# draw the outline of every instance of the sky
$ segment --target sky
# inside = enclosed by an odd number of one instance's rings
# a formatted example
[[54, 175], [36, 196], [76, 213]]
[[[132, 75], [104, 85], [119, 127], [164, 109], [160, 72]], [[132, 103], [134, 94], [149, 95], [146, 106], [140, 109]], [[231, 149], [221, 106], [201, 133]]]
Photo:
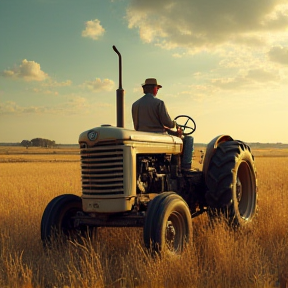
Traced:
[[164, 101], [172, 119], [179, 115], [190, 115], [198, 127], [193, 135], [195, 143], [207, 143], [218, 135], [229, 134], [233, 138], [248, 142], [275, 143], [288, 143], [288, 0], [263, 0], [259, 1], [243, 0], [96, 0], [0, 0], [0, 143], [20, 142], [38, 137], [53, 140], [59, 144], [77, 144], [79, 136], [82, 132], [104, 124], [116, 125], [116, 91], [119, 85], [118, 77], [118, 57], [111, 47], [115, 45], [122, 55], [123, 75], [123, 88], [125, 92], [124, 128], [133, 129], [131, 110], [132, 103], [143, 96], [141, 84], [148, 78], [156, 78], [163, 87], [156, 96]]

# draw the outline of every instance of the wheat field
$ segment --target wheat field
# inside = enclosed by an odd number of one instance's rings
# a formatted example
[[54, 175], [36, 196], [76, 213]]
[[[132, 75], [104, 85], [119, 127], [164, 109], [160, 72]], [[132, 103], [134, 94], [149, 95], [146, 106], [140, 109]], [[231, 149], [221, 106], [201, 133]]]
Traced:
[[[70, 242], [64, 246], [57, 245], [51, 250], [44, 252], [40, 237], [40, 224], [43, 211], [50, 200], [58, 195], [68, 193], [81, 195], [81, 182], [79, 155], [77, 149], [53, 150], [0, 147], [0, 189], [1, 195], [0, 208], [0, 287], [34, 288], [39, 287], [92, 287], [214, 287], [241, 287], [245, 288], [254, 287], [285, 287], [288, 282], [288, 151], [275, 149], [254, 151], [258, 180], [259, 199], [257, 216], [251, 224], [236, 231], [229, 229], [223, 220], [211, 227], [208, 218], [205, 214], [193, 219], [193, 242], [182, 256], [164, 255], [160, 258], [151, 258], [144, 247], [141, 228], [100, 228], [95, 242], [87, 240], [84, 244]], [[199, 166], [199, 159], [194, 159], [195, 163]]]

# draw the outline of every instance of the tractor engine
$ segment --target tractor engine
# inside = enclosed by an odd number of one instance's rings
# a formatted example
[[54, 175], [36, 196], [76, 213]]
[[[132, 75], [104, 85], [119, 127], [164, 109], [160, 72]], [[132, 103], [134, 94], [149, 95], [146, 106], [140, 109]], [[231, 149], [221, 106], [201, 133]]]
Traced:
[[137, 182], [136, 180], [137, 186], [137, 194], [154, 193], [160, 193], [169, 190], [169, 180], [171, 155], [161, 154], [154, 154], [146, 155], [141, 154], [137, 156]]

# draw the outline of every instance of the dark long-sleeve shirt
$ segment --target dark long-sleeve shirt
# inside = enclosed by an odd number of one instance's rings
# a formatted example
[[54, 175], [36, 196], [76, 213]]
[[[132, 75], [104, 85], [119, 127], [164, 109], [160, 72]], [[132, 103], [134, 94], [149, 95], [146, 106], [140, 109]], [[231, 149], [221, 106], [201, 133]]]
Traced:
[[165, 132], [164, 126], [171, 128], [175, 127], [175, 121], [171, 120], [165, 105], [163, 101], [157, 98], [152, 94], [148, 93], [132, 104], [132, 114], [134, 125], [135, 130], [139, 131], [152, 132]]

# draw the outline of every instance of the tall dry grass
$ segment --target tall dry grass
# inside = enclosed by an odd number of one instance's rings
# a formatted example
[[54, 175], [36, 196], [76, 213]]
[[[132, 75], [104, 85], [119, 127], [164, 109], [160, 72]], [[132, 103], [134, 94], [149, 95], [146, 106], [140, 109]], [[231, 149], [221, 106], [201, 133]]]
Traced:
[[57, 245], [45, 254], [40, 238], [40, 223], [43, 211], [50, 200], [57, 195], [66, 193], [81, 194], [80, 169], [79, 162], [43, 162], [39, 160], [30, 162], [11, 162], [7, 156], [0, 155], [0, 189], [1, 193], [0, 210], [0, 287], [19, 287], [23, 288], [46, 287], [221, 287], [285, 287], [288, 274], [288, 157], [264, 157], [256, 156], [256, 167], [258, 172], [259, 194], [259, 209], [257, 217], [251, 224], [237, 231], [230, 230], [222, 220], [212, 228], [205, 214], [193, 219], [194, 240], [183, 255], [175, 257], [165, 255], [161, 258], [151, 258], [143, 246], [141, 228], [99, 228], [97, 240], [92, 243], [87, 240], [85, 244], [69, 243], [65, 246]]

